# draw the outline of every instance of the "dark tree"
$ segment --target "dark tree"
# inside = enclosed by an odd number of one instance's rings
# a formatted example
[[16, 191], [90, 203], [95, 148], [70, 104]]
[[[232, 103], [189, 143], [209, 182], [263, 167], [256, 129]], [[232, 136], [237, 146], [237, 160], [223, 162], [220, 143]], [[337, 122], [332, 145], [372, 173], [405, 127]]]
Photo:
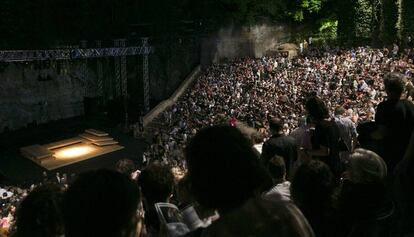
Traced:
[[397, 40], [397, 28], [396, 28], [398, 17], [398, 11], [396, 3], [396, 0], [382, 0], [381, 20], [380, 33], [380, 38], [385, 45], [389, 45], [393, 43]]

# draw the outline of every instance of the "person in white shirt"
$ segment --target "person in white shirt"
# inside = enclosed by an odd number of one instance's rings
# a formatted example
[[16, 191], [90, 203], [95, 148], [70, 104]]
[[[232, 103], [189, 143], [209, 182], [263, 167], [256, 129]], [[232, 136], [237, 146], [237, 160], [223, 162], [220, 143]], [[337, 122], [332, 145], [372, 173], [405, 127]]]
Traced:
[[267, 165], [266, 165], [268, 170], [272, 177], [273, 182], [275, 186], [265, 193], [264, 196], [271, 196], [275, 194], [277, 194], [281, 195], [281, 199], [283, 200], [290, 201], [290, 182], [286, 180], [286, 168], [285, 163], [283, 157], [276, 155], [268, 161]]
[[256, 132], [251, 135], [252, 138], [251, 138], [254, 145], [253, 146], [254, 150], [258, 152], [259, 156], [262, 152], [262, 149], [264, 141], [263, 136], [260, 132]]

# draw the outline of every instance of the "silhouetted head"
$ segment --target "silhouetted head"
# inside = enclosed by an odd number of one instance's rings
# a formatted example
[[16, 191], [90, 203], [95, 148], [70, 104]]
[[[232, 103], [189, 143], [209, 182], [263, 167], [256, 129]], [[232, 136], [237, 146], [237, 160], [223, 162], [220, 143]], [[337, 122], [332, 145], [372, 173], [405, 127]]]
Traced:
[[271, 178], [265, 169], [261, 164], [248, 139], [236, 128], [228, 126], [213, 126], [199, 131], [189, 143], [185, 151], [186, 158], [188, 166], [188, 175], [191, 186], [191, 190], [200, 204], [206, 207], [218, 209], [222, 211], [230, 210], [240, 206], [257, 192], [261, 192], [271, 187]]
[[403, 75], [399, 73], [392, 72], [394, 73], [389, 73], [384, 76], [384, 84], [386, 92], [389, 98], [399, 99], [401, 96], [404, 90], [405, 86], [405, 80], [404, 75]]
[[316, 97], [312, 97], [308, 99], [305, 104], [306, 109], [309, 115], [313, 121], [320, 121], [324, 119], [329, 118], [329, 111], [325, 104], [320, 98]]
[[271, 117], [269, 120], [269, 127], [272, 133], [275, 134], [281, 133], [283, 130], [283, 124], [284, 124], [282, 120], [278, 118], [274, 117]]
[[140, 194], [137, 184], [127, 176], [115, 171], [105, 170], [97, 170], [81, 174], [77, 180], [69, 187], [64, 196], [64, 203], [63, 208], [65, 227], [65, 237], [71, 237], [104, 236], [119, 237], [130, 236], [135, 230], [138, 221], [136, 215], [138, 205], [140, 201]]
[[170, 167], [166, 165], [164, 165], [159, 162], [150, 163], [145, 169], [142, 170], [139, 178], [139, 182], [141, 189], [143, 195], [149, 203], [166, 202], [168, 198], [172, 195], [174, 186], [174, 177]]
[[270, 159], [267, 163], [267, 166], [268, 170], [274, 181], [280, 182], [285, 180], [286, 172], [286, 166], [283, 157], [276, 155]]
[[14, 236], [17, 237], [55, 237], [63, 234], [63, 224], [62, 209], [61, 209], [63, 193], [59, 187], [52, 185], [44, 185], [36, 188], [23, 200], [17, 211], [16, 232]]
[[291, 196], [295, 203], [299, 206], [302, 211], [306, 212], [313, 209], [317, 209], [322, 206], [329, 205], [331, 204], [332, 196], [334, 188], [333, 175], [330, 169], [324, 162], [316, 160], [310, 160], [310, 161], [303, 163], [297, 170], [291, 184]]

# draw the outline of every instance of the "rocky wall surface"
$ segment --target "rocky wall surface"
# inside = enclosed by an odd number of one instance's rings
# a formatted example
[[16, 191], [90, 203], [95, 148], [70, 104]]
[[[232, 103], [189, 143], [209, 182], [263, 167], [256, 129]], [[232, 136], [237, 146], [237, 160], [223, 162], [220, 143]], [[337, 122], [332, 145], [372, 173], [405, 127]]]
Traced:
[[0, 132], [7, 130], [15, 130], [26, 126], [29, 124], [38, 124], [50, 121], [78, 116], [84, 113], [83, 105], [84, 97], [93, 97], [97, 94], [95, 73], [88, 67], [83, 67], [81, 62], [71, 62], [64, 68], [58, 65], [55, 61], [52, 65], [43, 66], [40, 70], [38, 63], [11, 63], [3, 64], [0, 70]]
[[155, 51], [154, 55], [150, 55], [150, 89], [151, 99], [158, 102], [169, 98], [175, 91], [187, 76], [191, 73], [194, 68], [200, 64], [200, 39], [195, 37], [177, 37], [172, 39], [161, 41], [154, 44]]
[[233, 27], [231, 26], [220, 29], [216, 33], [206, 36], [202, 39], [201, 52], [201, 65], [204, 66], [226, 60], [243, 57], [261, 57], [267, 53], [268, 51], [276, 49], [280, 44], [288, 42], [292, 34], [290, 26], [282, 24], [260, 24], [255, 26], [243, 27]]
[[[79, 116], [84, 114], [84, 97], [98, 97], [97, 80], [97, 59], [89, 59], [85, 68], [82, 60], [67, 62], [68, 61], [25, 63], [0, 63], [0, 133], [6, 130], [14, 130], [25, 127], [30, 124], [41, 124], [51, 121]], [[173, 38], [163, 38], [153, 43], [155, 52], [149, 56], [150, 97], [153, 107], [159, 102], [170, 97], [183, 81], [200, 62], [200, 43], [198, 37], [175, 37]], [[143, 68], [142, 56], [127, 58], [128, 96], [134, 106], [139, 109], [138, 104], [142, 106], [143, 94], [142, 82]], [[118, 94], [115, 79], [114, 58], [101, 58], [103, 69], [103, 94], [105, 102], [117, 98]]]

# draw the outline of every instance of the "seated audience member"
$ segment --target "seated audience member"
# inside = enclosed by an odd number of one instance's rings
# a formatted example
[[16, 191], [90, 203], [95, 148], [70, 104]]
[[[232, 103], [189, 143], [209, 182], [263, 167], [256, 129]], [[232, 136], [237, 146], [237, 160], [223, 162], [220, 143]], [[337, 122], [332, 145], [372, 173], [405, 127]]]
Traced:
[[311, 122], [315, 124], [315, 128], [314, 132], [311, 137], [312, 145], [312, 150], [304, 150], [305, 154], [311, 155], [313, 159], [317, 159], [328, 165], [332, 172], [334, 176], [334, 182], [338, 181], [341, 174], [341, 164], [339, 156], [339, 145], [340, 137], [339, 130], [334, 120], [331, 120], [329, 116], [329, 111], [324, 102], [320, 99], [316, 97], [312, 97], [307, 100], [305, 106], [311, 120]]
[[328, 237], [337, 236], [335, 235], [337, 220], [336, 215], [336, 211], [333, 194], [334, 192], [334, 185], [332, 173], [327, 165], [323, 162], [316, 160], [310, 160], [310, 161], [303, 163], [296, 172], [291, 184], [291, 198], [303, 213], [309, 222], [314, 231], [316, 236], [321, 237]]
[[384, 84], [388, 99], [378, 104], [375, 121], [379, 126], [384, 135], [383, 145], [382, 146], [383, 150], [379, 153], [384, 159], [387, 164], [391, 176], [393, 170], [396, 165], [403, 157], [406, 149], [408, 145], [411, 134], [414, 128], [414, 105], [412, 102], [405, 99], [401, 99], [401, 96], [405, 88], [405, 79], [403, 75], [396, 73], [389, 73], [384, 76]]
[[88, 237], [93, 236], [106, 237], [136, 237], [140, 235], [141, 231], [141, 217], [137, 215], [140, 199], [140, 195], [138, 186], [134, 181], [123, 175], [117, 172], [108, 170], [97, 170], [81, 174], [70, 186], [64, 195], [63, 204], [63, 211], [65, 227], [65, 237]]
[[51, 185], [44, 185], [36, 188], [24, 199], [17, 211], [16, 230], [12, 237], [54, 237], [62, 235], [64, 232], [62, 212], [61, 208], [63, 193], [59, 187]]
[[267, 168], [269, 172], [272, 177], [273, 182], [275, 186], [267, 192], [266, 191], [266, 195], [279, 194], [281, 195], [283, 200], [290, 201], [290, 187], [291, 183], [290, 182], [286, 180], [286, 168], [283, 157], [277, 156], [277, 155], [272, 158], [271, 158], [267, 164]]
[[120, 159], [116, 164], [116, 171], [117, 171], [124, 174], [129, 176], [130, 177], [134, 180], [137, 180], [140, 173], [140, 171], [136, 169], [136, 167], [133, 161], [129, 159]]
[[284, 158], [287, 174], [289, 178], [290, 169], [293, 167], [293, 163], [297, 160], [297, 147], [295, 139], [292, 137], [284, 135], [283, 130], [283, 121], [277, 118], [270, 118], [269, 121], [269, 126], [272, 136], [263, 144], [261, 158], [265, 165], [274, 155], [278, 155]]
[[156, 161], [149, 164], [146, 168], [142, 170], [139, 180], [139, 184], [140, 184], [144, 202], [145, 216], [145, 222], [148, 233], [156, 236], [160, 229], [160, 224], [158, 218], [157, 213], [155, 209], [154, 204], [160, 202], [169, 202], [173, 194], [174, 184], [174, 177], [171, 169], [169, 166], [161, 164], [161, 163]]
[[387, 175], [387, 168], [385, 163], [382, 158], [375, 153], [371, 151], [363, 149], [356, 149], [354, 153], [350, 156], [349, 162], [346, 169], [344, 181], [340, 190], [338, 201], [341, 220], [341, 236], [353, 237], [362, 236], [372, 236], [385, 237], [392, 236], [391, 219], [394, 212], [394, 205], [387, 194], [385, 184], [385, 179]]
[[261, 198], [260, 194], [271, 186], [271, 181], [267, 172], [260, 162], [249, 141], [238, 129], [228, 126], [213, 126], [199, 131], [186, 147], [185, 153], [188, 166], [188, 177], [191, 184], [191, 190], [195, 198], [202, 206], [218, 210], [220, 218], [204, 230], [201, 236], [281, 236], [313, 236], [312, 232], [306, 221], [298, 209], [291, 203], [282, 201], [279, 196], [272, 198]]

